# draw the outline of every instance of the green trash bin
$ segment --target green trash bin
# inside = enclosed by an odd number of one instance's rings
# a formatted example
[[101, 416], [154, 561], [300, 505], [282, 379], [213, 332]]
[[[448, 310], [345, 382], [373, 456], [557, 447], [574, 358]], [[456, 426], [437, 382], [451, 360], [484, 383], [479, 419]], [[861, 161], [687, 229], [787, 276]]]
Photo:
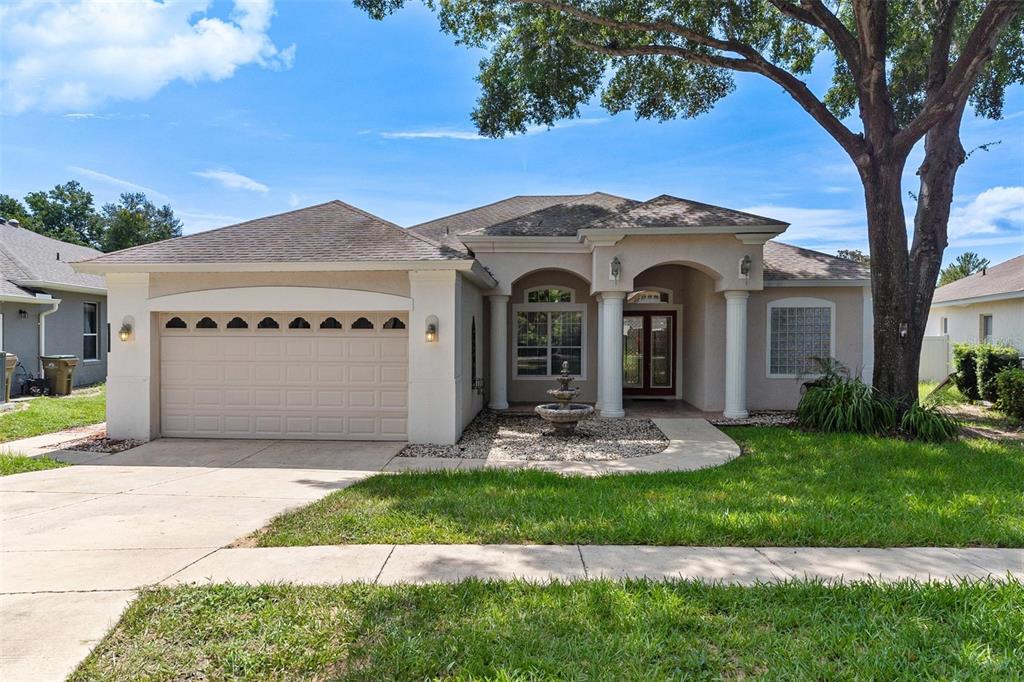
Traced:
[[14, 373], [18, 360], [17, 354], [9, 353], [5, 353], [4, 364], [5, 379], [4, 386], [5, 390], [2, 402], [10, 402], [11, 386]]
[[43, 366], [44, 376], [48, 385], [51, 395], [64, 396], [72, 392], [74, 370], [78, 363], [78, 358], [72, 355], [46, 355], [40, 357]]

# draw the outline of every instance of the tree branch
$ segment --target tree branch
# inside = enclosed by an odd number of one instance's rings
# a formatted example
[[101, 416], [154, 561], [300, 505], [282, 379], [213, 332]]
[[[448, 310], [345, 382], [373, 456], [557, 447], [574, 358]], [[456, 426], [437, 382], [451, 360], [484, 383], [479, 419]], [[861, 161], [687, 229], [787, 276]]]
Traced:
[[929, 95], [922, 110], [915, 119], [896, 135], [894, 143], [898, 149], [908, 150], [935, 125], [955, 114], [961, 102], [966, 100], [977, 78], [991, 57], [997, 44], [1006, 28], [1024, 8], [1024, 4], [1017, 0], [990, 0], [968, 38], [959, 57], [942, 85]]
[[860, 72], [859, 46], [856, 38], [830, 9], [820, 0], [800, 0], [800, 7], [787, 0], [768, 0], [771, 4], [784, 14], [804, 23], [822, 29], [833, 43], [855, 78], [859, 78]]

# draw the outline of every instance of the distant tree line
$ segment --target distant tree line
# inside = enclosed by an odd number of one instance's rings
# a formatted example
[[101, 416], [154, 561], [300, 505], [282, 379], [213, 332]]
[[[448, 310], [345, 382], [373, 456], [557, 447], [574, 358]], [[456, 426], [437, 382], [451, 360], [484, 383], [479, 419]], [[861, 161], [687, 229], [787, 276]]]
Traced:
[[55, 239], [91, 247], [105, 252], [109, 252], [179, 236], [182, 234], [182, 224], [169, 205], [157, 206], [141, 192], [121, 194], [117, 202], [104, 204], [98, 211], [95, 207], [93, 194], [76, 181], [69, 181], [50, 190], [29, 192], [22, 201], [6, 194], [0, 194], [0, 216], [8, 220], [16, 220], [25, 228]]

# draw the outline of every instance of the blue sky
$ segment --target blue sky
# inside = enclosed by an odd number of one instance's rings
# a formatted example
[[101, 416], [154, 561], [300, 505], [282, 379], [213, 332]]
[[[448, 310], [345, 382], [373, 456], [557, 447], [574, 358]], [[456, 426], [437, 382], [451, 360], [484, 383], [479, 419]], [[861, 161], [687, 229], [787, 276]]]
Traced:
[[[783, 240], [817, 249], [866, 248], [863, 198], [853, 166], [831, 139], [777, 87], [755, 76], [740, 76], [736, 92], [703, 117], [666, 123], [636, 121], [628, 114], [611, 117], [596, 105], [553, 129], [497, 141], [475, 137], [469, 115], [479, 91], [474, 80], [482, 53], [457, 46], [438, 30], [435, 16], [414, 6], [383, 22], [373, 22], [347, 3], [278, 1], [151, 3], [70, 2], [56, 5], [16, 0], [2, 8], [0, 192], [18, 196], [71, 179], [80, 180], [102, 203], [140, 187], [156, 201], [170, 203], [191, 232], [339, 198], [405, 226], [516, 194], [604, 191], [642, 199], [665, 193], [762, 213], [793, 223]], [[965, 148], [1000, 140], [989, 152], [976, 152], [959, 174], [947, 261], [969, 249], [998, 262], [1024, 251], [1024, 88], [1010, 91], [1003, 121], [968, 120], [963, 131]], [[820, 93], [830, 76], [824, 67], [809, 80]], [[917, 190], [911, 161], [905, 189]]]

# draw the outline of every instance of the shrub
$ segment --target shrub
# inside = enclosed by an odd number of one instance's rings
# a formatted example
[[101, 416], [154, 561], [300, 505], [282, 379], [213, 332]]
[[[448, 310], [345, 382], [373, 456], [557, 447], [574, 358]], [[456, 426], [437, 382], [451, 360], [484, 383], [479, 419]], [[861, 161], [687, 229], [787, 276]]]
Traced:
[[997, 400], [996, 381], [996, 376], [1005, 369], [1019, 367], [1019, 353], [1015, 348], [995, 346], [988, 344], [982, 344], [977, 347], [975, 354], [976, 359], [975, 363], [977, 376], [978, 392], [981, 399], [993, 402]]
[[976, 352], [977, 346], [973, 344], [960, 343], [954, 345], [954, 381], [961, 394], [969, 400], [979, 400], [976, 367]]
[[900, 422], [900, 429], [907, 435], [917, 440], [932, 442], [942, 442], [950, 440], [957, 436], [960, 425], [958, 421], [940, 410], [937, 405], [923, 405], [915, 401], [903, 415]]
[[874, 389], [856, 378], [838, 380], [828, 385], [811, 387], [800, 400], [797, 409], [797, 418], [800, 424], [806, 427], [826, 432], [852, 432], [870, 434], [891, 430], [895, 426], [896, 412], [894, 404], [880, 396]]
[[1024, 420], [1024, 369], [1016, 368], [1002, 370], [996, 377], [997, 395], [996, 406], [1005, 413], [1016, 418]]

